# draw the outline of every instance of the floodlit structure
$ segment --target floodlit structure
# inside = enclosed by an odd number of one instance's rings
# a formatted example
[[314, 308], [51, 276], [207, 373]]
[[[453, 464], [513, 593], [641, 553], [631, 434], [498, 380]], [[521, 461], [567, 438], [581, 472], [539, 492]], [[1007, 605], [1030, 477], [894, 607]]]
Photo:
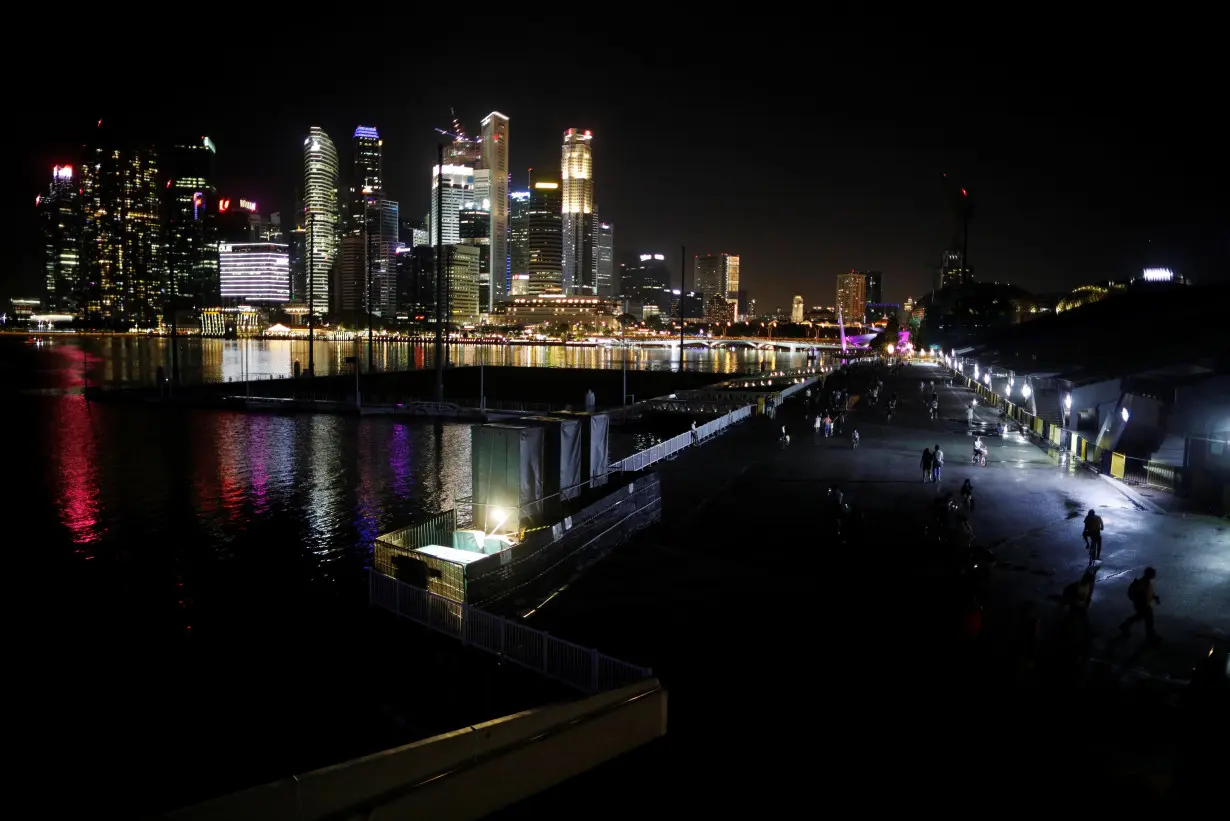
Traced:
[[221, 295], [224, 300], [248, 303], [281, 304], [290, 301], [290, 288], [289, 245], [277, 243], [233, 243], [219, 245], [219, 258], [221, 277]]
[[596, 211], [594, 203], [592, 132], [571, 128], [564, 132], [561, 163], [563, 264], [562, 285], [565, 294], [596, 294]]
[[310, 310], [316, 314], [323, 314], [329, 309], [329, 288], [332, 268], [337, 258], [339, 243], [339, 160], [335, 145], [322, 128], [313, 125], [303, 143], [304, 157], [304, 214], [305, 218], [308, 289], [306, 296], [310, 301]]

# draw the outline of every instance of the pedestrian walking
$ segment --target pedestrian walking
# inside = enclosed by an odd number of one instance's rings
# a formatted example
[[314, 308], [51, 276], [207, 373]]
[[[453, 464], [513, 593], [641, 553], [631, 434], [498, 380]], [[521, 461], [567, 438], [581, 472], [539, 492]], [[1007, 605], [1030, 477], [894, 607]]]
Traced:
[[930, 481], [933, 468], [933, 454], [929, 448], [925, 448], [922, 455], [920, 466], [922, 473], [922, 481], [926, 482]]
[[814, 429], [814, 436], [818, 439], [821, 434], [823, 423], [821, 415], [817, 414], [814, 419], [813, 429]]
[[1100, 560], [1102, 545], [1102, 533], [1104, 526], [1102, 518], [1096, 514], [1095, 510], [1090, 509], [1084, 521], [1084, 528], [1083, 535], [1087, 549], [1090, 554], [1090, 561]]
[[943, 452], [937, 443], [933, 451], [932, 478], [932, 482], [939, 482], [943, 465]]
[[1155, 642], [1158, 638], [1154, 626], [1153, 606], [1160, 605], [1160, 598], [1156, 594], [1154, 583], [1157, 574], [1155, 568], [1147, 567], [1142, 576], [1135, 579], [1130, 583], [1128, 590], [1128, 598], [1133, 603], [1134, 613], [1125, 620], [1119, 627], [1124, 636], [1129, 635], [1132, 625], [1139, 621], [1144, 621], [1147, 639]]
[[829, 413], [826, 411], [823, 421], [824, 434], [826, 438], [831, 437], [832, 433], [833, 421]]

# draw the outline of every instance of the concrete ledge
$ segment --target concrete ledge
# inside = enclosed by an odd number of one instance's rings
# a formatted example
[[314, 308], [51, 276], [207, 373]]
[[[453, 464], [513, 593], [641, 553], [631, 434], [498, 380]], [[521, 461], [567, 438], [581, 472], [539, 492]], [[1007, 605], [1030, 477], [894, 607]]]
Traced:
[[1114, 478], [1098, 472], [1096, 476], [1110, 484], [1137, 506], [1144, 510], [1161, 515], [1165, 515], [1166, 511], [1158, 505], [1142, 496], [1133, 490], [1124, 483]]

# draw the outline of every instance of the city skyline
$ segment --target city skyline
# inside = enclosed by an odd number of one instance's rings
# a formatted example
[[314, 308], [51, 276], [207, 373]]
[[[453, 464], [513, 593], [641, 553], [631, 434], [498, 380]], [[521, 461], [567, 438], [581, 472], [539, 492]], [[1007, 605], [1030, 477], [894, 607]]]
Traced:
[[[424, 171], [435, 163], [436, 125], [446, 124], [450, 108], [473, 129], [487, 112], [499, 111], [517, 122], [517, 140], [507, 161], [514, 191], [527, 189], [528, 168], [556, 176], [560, 133], [575, 124], [593, 132], [598, 172], [593, 197], [603, 219], [619, 226], [616, 261], [632, 260], [640, 250], [663, 249], [675, 271], [681, 244], [701, 252], [738, 251], [746, 271], [743, 284], [762, 306], [789, 305], [792, 294], [830, 293], [839, 271], [883, 270], [886, 302], [924, 295], [959, 229], [942, 175], [961, 181], [979, 206], [970, 230], [969, 260], [979, 279], [1009, 281], [1035, 292], [1064, 291], [1082, 283], [1127, 277], [1145, 267], [1165, 265], [1199, 282], [1226, 276], [1225, 205], [1211, 195], [1218, 188], [1199, 174], [1201, 151], [1174, 153], [1165, 134], [1138, 135], [1128, 112], [1090, 111], [1075, 100], [1004, 86], [999, 98], [1010, 113], [977, 110], [991, 80], [976, 80], [941, 119], [918, 119], [946, 92], [893, 91], [874, 107], [861, 99], [866, 89], [885, 86], [883, 76], [861, 81], [843, 94], [807, 94], [802, 84], [748, 68], [718, 86], [688, 85], [689, 76], [721, 65], [697, 50], [675, 54], [669, 62], [654, 50], [598, 40], [592, 45], [593, 73], [542, 93], [527, 85], [475, 94], [470, 68], [394, 100], [385, 92], [414, 68], [411, 60], [368, 89], [350, 89], [340, 77], [319, 83], [252, 130], [253, 116], [267, 107], [261, 95], [242, 92], [168, 113], [127, 99], [116, 89], [80, 92], [76, 100], [44, 113], [37, 134], [18, 135], [16, 180], [7, 197], [18, 241], [7, 250], [0, 289], [5, 296], [27, 296], [43, 276], [34, 210], [32, 197], [45, 191], [52, 166], [80, 163], [80, 146], [98, 116], [147, 135], [153, 144], [170, 147], [208, 134], [216, 145], [217, 191], [273, 204], [263, 210], [289, 214], [303, 173], [294, 156], [308, 125], [319, 124], [340, 147], [358, 123], [376, 127], [385, 141], [384, 188], [407, 216], [427, 213]], [[781, 183], [757, 170], [763, 161], [763, 125], [785, 113], [788, 132], [808, 135], [824, 150], [798, 174], [805, 189], [818, 192], [799, 207], [776, 213]], [[664, 152], [660, 124], [698, 122], [720, 100], [729, 111], [722, 129], [689, 129], [687, 152]], [[577, 95], [580, 87], [603, 87], [603, 96]], [[1212, 131], [1196, 128], [1196, 140], [1211, 138]]]

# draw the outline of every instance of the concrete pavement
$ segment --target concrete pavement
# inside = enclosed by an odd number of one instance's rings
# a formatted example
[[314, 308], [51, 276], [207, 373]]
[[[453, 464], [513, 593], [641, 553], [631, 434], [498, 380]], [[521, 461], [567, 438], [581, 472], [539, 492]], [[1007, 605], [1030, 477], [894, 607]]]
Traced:
[[[1104, 551], [1091, 615], [1101, 655], [1122, 672], [1129, 667], [1157, 676], [1183, 676], [1212, 636], [1230, 630], [1230, 543], [1221, 522], [1150, 514], [1096, 476], [1062, 462], [1017, 434], [987, 438], [991, 454], [986, 468], [970, 465], [973, 438], [964, 414], [971, 392], [940, 386], [941, 418], [929, 421], [917, 386], [933, 369], [914, 367], [886, 384], [881, 400], [897, 391], [901, 403], [892, 421], [858, 398], [843, 437], [814, 438], [801, 406], [785, 407], [775, 422], [756, 420], [663, 466], [665, 525], [614, 552], [535, 613], [529, 623], [567, 639], [654, 667], [672, 691], [671, 739], [644, 754], [634, 773], [663, 768], [672, 786], [711, 789], [715, 779], [767, 778], [802, 783], [817, 777], [813, 759], [788, 752], [835, 744], [849, 760], [874, 761], [873, 770], [891, 767], [897, 782], [915, 772], [920, 790], [946, 790], [944, 761], [925, 763], [937, 740], [953, 734], [994, 757], [995, 770], [1010, 781], [1050, 755], [1048, 767], [1058, 767], [1053, 738], [1069, 721], [1081, 721], [1091, 704], [1068, 697], [1043, 702], [1023, 692], [981, 692], [944, 651], [960, 620], [944, 603], [945, 591], [914, 573], [922, 525], [937, 493], [955, 492], [970, 477], [978, 500], [972, 523], [979, 543], [993, 546], [1002, 565], [992, 579], [993, 600], [1006, 610], [1025, 599], [1037, 601], [1041, 618], [1051, 621], [1056, 596], [1086, 568], [1081, 519], [1093, 507], [1106, 522]], [[1141, 638], [1107, 643], [1130, 609], [1125, 586], [1149, 563], [1158, 569], [1157, 629], [1168, 641], [1139, 653]], [[837, 547], [823, 514], [827, 489], [837, 483], [870, 524], [863, 542]], [[947, 462], [939, 484], [921, 481], [921, 450], [939, 443]], [[782, 423], [790, 428], [793, 442], [783, 449], [776, 440]], [[978, 421], [989, 428], [997, 418], [991, 409], [978, 409]], [[849, 428], [858, 428], [863, 442], [856, 452], [849, 443]], [[675, 783], [684, 762], [701, 770]], [[853, 786], [875, 778], [867, 772], [849, 775]]]

